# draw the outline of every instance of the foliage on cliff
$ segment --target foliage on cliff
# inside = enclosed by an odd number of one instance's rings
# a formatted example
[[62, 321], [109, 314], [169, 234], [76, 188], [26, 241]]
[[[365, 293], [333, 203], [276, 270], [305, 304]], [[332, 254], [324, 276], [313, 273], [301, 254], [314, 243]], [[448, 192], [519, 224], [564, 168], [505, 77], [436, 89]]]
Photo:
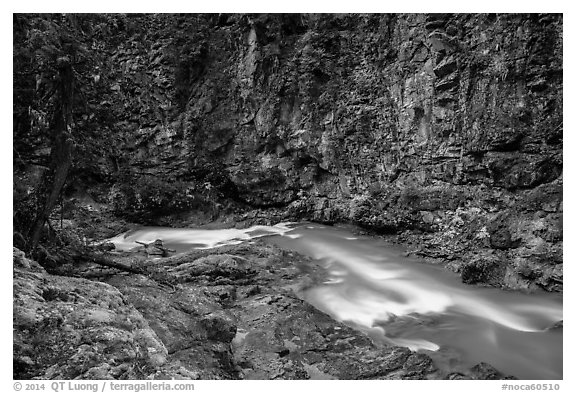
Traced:
[[14, 14], [14, 173], [14, 229], [22, 233], [30, 250], [37, 247], [44, 225], [57, 204], [61, 203], [65, 185], [70, 186], [77, 178], [90, 176], [97, 173], [89, 170], [100, 155], [107, 150], [106, 138], [109, 134], [109, 113], [98, 101], [107, 84], [100, 75], [105, 70], [101, 39], [111, 19], [103, 16], [93, 15], [65, 15], [55, 14], [24, 15]]

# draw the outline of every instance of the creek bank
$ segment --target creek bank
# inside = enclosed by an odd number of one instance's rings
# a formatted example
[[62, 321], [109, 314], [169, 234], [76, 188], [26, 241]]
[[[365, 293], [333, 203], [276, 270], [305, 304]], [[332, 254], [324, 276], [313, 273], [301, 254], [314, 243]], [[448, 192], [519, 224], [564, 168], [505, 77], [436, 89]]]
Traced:
[[383, 237], [388, 241], [400, 244], [408, 248], [408, 254], [417, 256], [433, 264], [441, 265], [461, 275], [464, 283], [530, 292], [541, 290], [556, 292], [563, 292], [563, 217], [562, 178], [549, 184], [542, 185], [530, 190], [515, 192], [484, 187], [456, 187], [446, 184], [416, 189], [396, 189], [380, 190], [380, 194], [346, 199], [324, 199], [319, 202], [313, 198], [297, 200], [285, 209], [267, 209], [253, 210], [237, 217], [241, 224], [249, 226], [256, 224], [270, 225], [283, 221], [307, 220], [329, 225], [348, 222], [369, 234]]
[[[136, 275], [123, 273], [112, 269], [102, 269], [98, 275], [100, 282], [85, 278], [56, 276], [50, 274], [14, 248], [14, 378], [19, 379], [173, 379], [417, 379], [460, 378], [473, 379], [510, 378], [483, 364], [468, 370], [455, 372], [437, 367], [427, 355], [413, 352], [403, 347], [377, 346], [366, 336], [331, 318], [300, 299], [296, 293], [321, 277], [322, 271], [305, 257], [258, 242], [222, 247], [215, 250], [199, 250], [173, 257], [154, 260], [141, 258], [138, 263], [156, 274]], [[88, 278], [96, 269], [92, 266], [83, 274]]]
[[[380, 188], [377, 193], [346, 198], [320, 198], [303, 196], [285, 207], [254, 208], [246, 205], [224, 208], [209, 217], [200, 212], [193, 211], [169, 215], [157, 215], [136, 223], [130, 223], [116, 215], [112, 205], [76, 202], [76, 209], [64, 221], [64, 229], [76, 237], [85, 237], [88, 243], [111, 237], [132, 227], [144, 225], [190, 228], [199, 227], [216, 229], [249, 227], [255, 225], [274, 225], [280, 222], [297, 221], [309, 221], [331, 225], [348, 222], [369, 234], [383, 237], [388, 241], [400, 244], [408, 249], [408, 253], [434, 264], [443, 266], [460, 275], [464, 283], [530, 292], [541, 290], [556, 292], [563, 292], [563, 181], [562, 177], [547, 184], [543, 184], [533, 189], [512, 191], [482, 186], [456, 186], [445, 183], [419, 188]], [[52, 227], [59, 228], [56, 221]]]
[[211, 218], [194, 211], [166, 216], [159, 215], [136, 224], [131, 224], [116, 216], [111, 206], [100, 204], [97, 211], [87, 204], [79, 204], [77, 211], [63, 226], [75, 233], [82, 233], [92, 241], [98, 241], [139, 225], [165, 226], [169, 227], [242, 228], [258, 225], [274, 225], [280, 222], [297, 221], [308, 221], [331, 225], [342, 223], [351, 224], [371, 235], [384, 237], [388, 241], [400, 244], [408, 249], [408, 253], [435, 265], [441, 265], [460, 275], [464, 283], [528, 292], [543, 290], [553, 292], [563, 292], [563, 177], [533, 189], [512, 192], [483, 186], [455, 186], [447, 184], [418, 188], [383, 188], [376, 193], [359, 197], [324, 199], [303, 196], [285, 207], [260, 209], [239, 205], [229, 210], [216, 211]]

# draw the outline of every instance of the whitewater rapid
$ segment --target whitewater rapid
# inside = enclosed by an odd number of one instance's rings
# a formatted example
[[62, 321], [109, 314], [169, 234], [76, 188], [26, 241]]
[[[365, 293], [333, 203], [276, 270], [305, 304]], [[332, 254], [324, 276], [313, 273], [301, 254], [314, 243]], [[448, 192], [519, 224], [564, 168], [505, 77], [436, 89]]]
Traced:
[[326, 275], [323, 281], [299, 294], [305, 300], [334, 318], [366, 333], [377, 343], [403, 345], [413, 350], [427, 352], [438, 362], [444, 362], [453, 368], [457, 365], [468, 367], [483, 361], [491, 364], [503, 371], [524, 379], [562, 379], [562, 330], [549, 330], [550, 326], [563, 319], [561, 295], [555, 294], [523, 294], [462, 284], [458, 276], [439, 267], [427, 265], [403, 256], [401, 249], [374, 238], [354, 235], [350, 230], [311, 224], [282, 223], [274, 226], [256, 226], [244, 229], [176, 229], [151, 227], [134, 230], [110, 239], [119, 250], [128, 250], [139, 245], [135, 241], [148, 242], [161, 238], [167, 247], [183, 252], [190, 249], [206, 249], [245, 242], [258, 238], [309, 256], [326, 269]]

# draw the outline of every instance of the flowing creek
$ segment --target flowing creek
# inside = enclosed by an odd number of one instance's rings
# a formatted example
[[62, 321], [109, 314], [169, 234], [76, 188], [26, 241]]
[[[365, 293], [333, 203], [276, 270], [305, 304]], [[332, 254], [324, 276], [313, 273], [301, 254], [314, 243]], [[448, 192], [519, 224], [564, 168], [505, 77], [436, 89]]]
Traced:
[[119, 235], [110, 240], [121, 250], [128, 250], [138, 245], [134, 241], [149, 242], [162, 238], [166, 247], [174, 249], [179, 253], [195, 248], [205, 249], [244, 242], [255, 238], [266, 237], [266, 241], [311, 257], [327, 270], [325, 279], [300, 294], [302, 298], [334, 318], [369, 335], [376, 344], [392, 343], [429, 354], [437, 364], [456, 370], [460, 367], [470, 367], [481, 362], [487, 362], [504, 372], [522, 379], [562, 379], [562, 358], [563, 348], [562, 329], [547, 329], [563, 318], [561, 294], [542, 293], [526, 294], [472, 286], [461, 283], [459, 276], [441, 267], [426, 264], [404, 256], [401, 248], [372, 237], [355, 235], [344, 227], [328, 227], [317, 224], [279, 224], [274, 226], [257, 226], [245, 229], [181, 229], [145, 227]]

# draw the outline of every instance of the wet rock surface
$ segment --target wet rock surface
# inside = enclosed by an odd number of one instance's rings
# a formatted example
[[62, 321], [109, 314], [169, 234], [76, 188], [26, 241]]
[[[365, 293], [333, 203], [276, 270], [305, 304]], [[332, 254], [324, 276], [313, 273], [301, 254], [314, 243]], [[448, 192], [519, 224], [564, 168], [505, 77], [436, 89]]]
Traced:
[[411, 352], [407, 348], [395, 347], [379, 348], [374, 346], [368, 337], [359, 334], [347, 326], [335, 322], [329, 317], [289, 293], [272, 295], [261, 295], [238, 302], [234, 310], [240, 316], [237, 336], [233, 343], [235, 358], [245, 378], [256, 379], [416, 379], [439, 378], [437, 370], [428, 356]]
[[[169, 258], [143, 261], [139, 263], [167, 272], [161, 281], [153, 275], [137, 275], [110, 271], [97, 282], [82, 278], [51, 276], [15, 248], [14, 289], [14, 350], [15, 378], [106, 379], [429, 379], [450, 378], [450, 370], [439, 369], [428, 356], [402, 347], [376, 345], [366, 336], [326, 315], [298, 297], [300, 291], [322, 277], [322, 270], [305, 257], [259, 242], [210, 250], [200, 250]], [[471, 370], [457, 374], [459, 378], [505, 377], [494, 371]]]

